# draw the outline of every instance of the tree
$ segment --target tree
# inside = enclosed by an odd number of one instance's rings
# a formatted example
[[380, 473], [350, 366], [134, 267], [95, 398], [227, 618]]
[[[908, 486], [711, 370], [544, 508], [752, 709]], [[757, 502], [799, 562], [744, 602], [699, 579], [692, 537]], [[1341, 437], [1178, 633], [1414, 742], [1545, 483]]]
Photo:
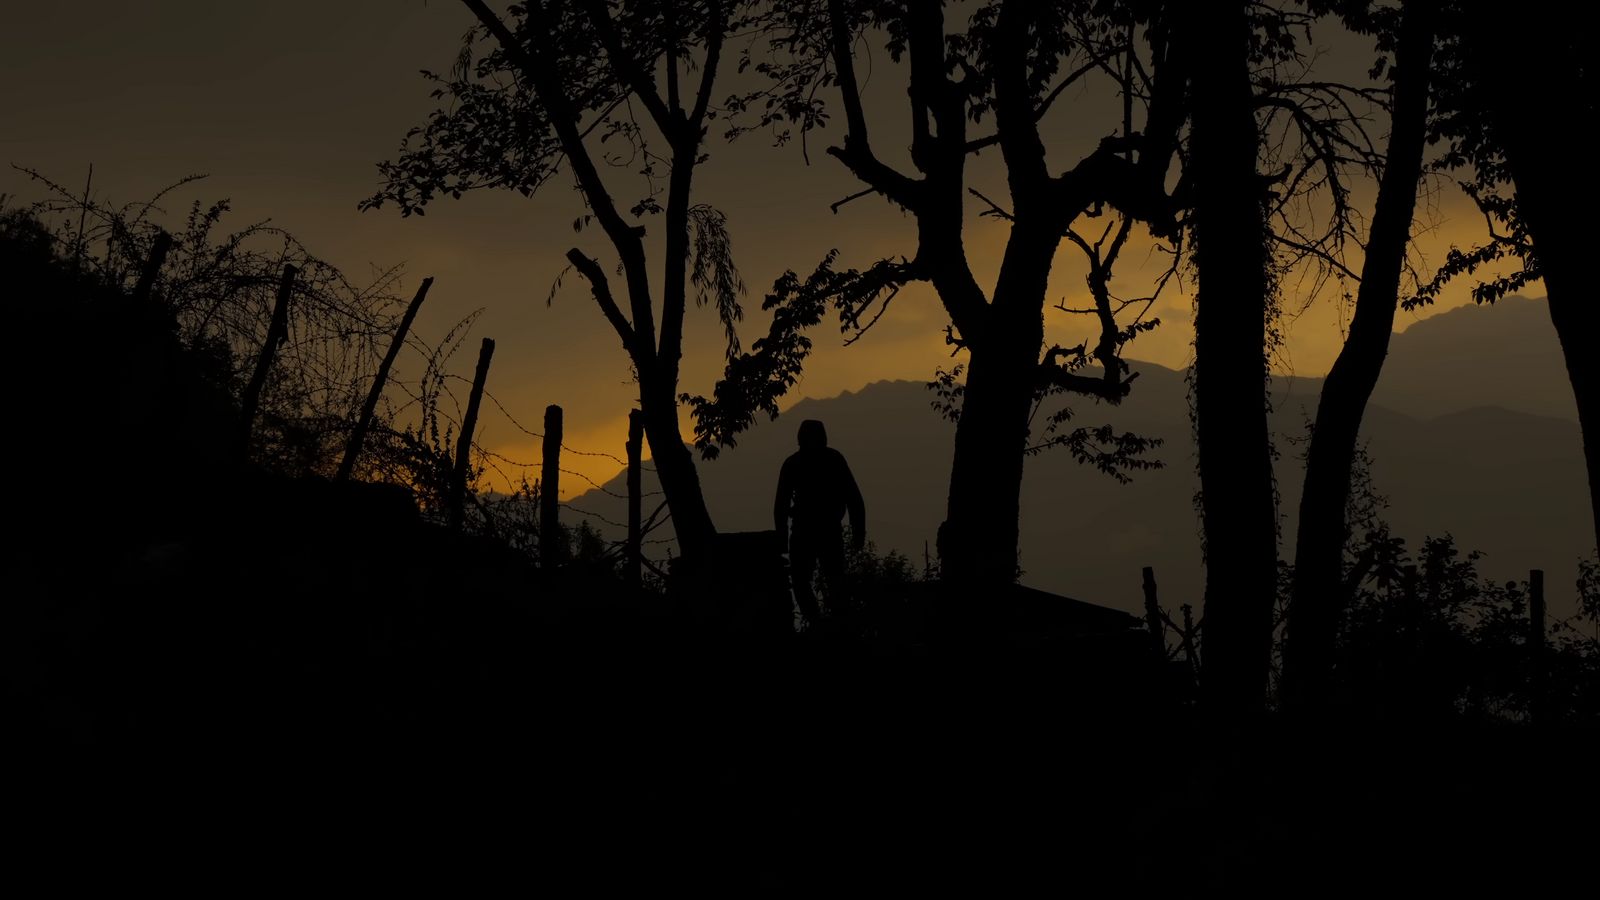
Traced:
[[1468, 172], [1462, 187], [1482, 209], [1491, 231], [1488, 242], [1466, 251], [1452, 250], [1434, 281], [1421, 291], [1417, 302], [1427, 302], [1447, 282], [1504, 259], [1519, 263], [1512, 273], [1473, 287], [1477, 302], [1491, 302], [1533, 281], [1544, 279], [1551, 319], [1559, 338], [1577, 404], [1597, 539], [1600, 535], [1600, 357], [1592, 351], [1594, 336], [1600, 332], [1600, 305], [1581, 295], [1588, 262], [1585, 224], [1592, 215], [1598, 198], [1593, 180], [1576, 172], [1570, 147], [1572, 122], [1592, 120], [1596, 115], [1595, 73], [1581, 10], [1546, 0], [1532, 0], [1489, 17], [1473, 4], [1446, 3], [1442, 23], [1440, 112], [1431, 135], [1448, 143], [1443, 167]]
[[[964, 30], [947, 31], [944, 3], [828, 2], [790, 4], [788, 32], [778, 41], [793, 61], [761, 64], [777, 85], [767, 94], [763, 124], [786, 120], [807, 131], [826, 120], [815, 93], [820, 86], [837, 84], [845, 121], [843, 140], [827, 150], [866, 186], [857, 197], [875, 193], [913, 215], [918, 233], [914, 255], [835, 272], [833, 254], [805, 281], [791, 274], [777, 282], [766, 306], [777, 309], [773, 328], [751, 355], [733, 361], [714, 401], [695, 400], [701, 446], [724, 442], [760, 408], [775, 414], [775, 399], [792, 384], [810, 344], [800, 332], [836, 304], [846, 327], [870, 327], [902, 285], [918, 280], [932, 284], [950, 318], [949, 342], [967, 354], [964, 385], [944, 374], [960, 398], [950, 404], [957, 426], [946, 521], [940, 529], [939, 550], [944, 578], [975, 584], [1003, 583], [1016, 578], [1021, 481], [1033, 413], [1041, 396], [1062, 389], [1115, 403], [1127, 396], [1133, 377], [1120, 355], [1123, 344], [1154, 323], [1118, 324], [1108, 275], [1136, 220], [1161, 237], [1176, 234], [1175, 209], [1164, 188], [1182, 117], [1165, 71], [1166, 38], [1162, 24], [1142, 21], [1129, 5], [1086, 2], [1051, 4], [996, 0], [975, 7]], [[1065, 90], [1098, 71], [1112, 77], [1126, 95], [1121, 129], [1063, 174], [1050, 173], [1039, 124]], [[880, 38], [892, 59], [908, 62], [912, 175], [884, 161], [874, 149], [855, 67], [858, 43]], [[1095, 347], [1044, 348], [1044, 308], [1054, 256], [1068, 238], [1091, 258], [1090, 285], [1101, 330]], [[1011, 226], [1000, 274], [990, 290], [975, 278], [963, 240], [969, 195]], [[1046, 439], [1114, 472], [1146, 464], [1136, 458], [1151, 442], [1085, 427]], [[997, 146], [1009, 178], [1008, 208], [969, 188], [965, 169], [972, 154]], [[1121, 215], [1094, 242], [1073, 231], [1073, 224], [1110, 206]], [[1154, 59], [1135, 61], [1134, 38], [1142, 25]], [[992, 120], [992, 132], [969, 136], [969, 127]], [[1144, 109], [1144, 129], [1134, 131], [1135, 103]], [[1102, 367], [1099, 376], [1078, 371], [1089, 363]]]
[[[588, 283], [595, 301], [627, 351], [639, 385], [639, 400], [651, 451], [684, 553], [696, 557], [709, 553], [714, 531], [692, 455], [683, 440], [676, 417], [684, 317], [691, 288], [698, 303], [714, 305], [727, 330], [729, 355], [739, 351], [735, 330], [743, 285], [733, 264], [725, 219], [717, 210], [692, 200], [693, 177], [706, 156], [703, 145], [727, 35], [754, 22], [744, 4], [714, 0], [667, 0], [621, 3], [599, 0], [555, 4], [536, 1], [511, 5], [504, 20], [480, 0], [461, 0], [477, 19], [452, 74], [426, 76], [438, 85], [433, 96], [450, 102], [408, 135], [398, 160], [380, 165], [386, 184], [364, 207], [396, 202], [403, 214], [420, 213], [433, 198], [483, 188], [512, 189], [530, 197], [567, 164], [590, 211], [574, 227], [598, 223], [618, 260], [627, 312], [620, 306], [601, 262], [575, 246], [566, 256]], [[586, 141], [597, 135], [631, 144], [648, 192], [624, 214]], [[642, 221], [657, 214], [664, 220], [658, 326]], [[628, 114], [632, 102], [646, 109], [646, 125]], [[697, 68], [699, 82], [682, 83]]]
[[1265, 183], [1256, 170], [1261, 147], [1251, 69], [1253, 29], [1244, 2], [1182, 5], [1179, 33], [1190, 74], [1190, 131], [1185, 174], [1191, 186], [1190, 223], [1197, 284], [1193, 392], [1206, 571], [1205, 602], [1206, 664], [1203, 687], [1208, 705], [1220, 711], [1250, 711], [1263, 701], [1269, 663], [1276, 562], [1276, 525], [1270, 439], [1264, 398], [1271, 259]]
[[1308, 450], [1299, 516], [1285, 670], [1286, 700], [1314, 706], [1323, 702], [1332, 672], [1339, 619], [1355, 586], [1347, 582], [1343, 561], [1349, 534], [1346, 512], [1351, 497], [1352, 471], [1363, 414], [1380, 375], [1390, 342], [1423, 161], [1436, 8], [1432, 0], [1410, 0], [1399, 13], [1398, 30], [1383, 12], [1378, 21], [1364, 20], [1363, 9], [1346, 18], [1359, 30], [1379, 29], [1384, 42], [1397, 44], [1392, 74], [1391, 134], [1365, 249], [1360, 282], [1348, 336], [1325, 381]]
[[1268, 357], [1281, 346], [1279, 280], [1306, 265], [1316, 268], [1313, 294], [1333, 276], [1352, 277], [1341, 256], [1354, 231], [1349, 183], [1377, 168], [1380, 156], [1366, 129], [1362, 106], [1382, 100], [1375, 90], [1318, 78], [1303, 47], [1328, 4], [1308, 4], [1309, 9], [1245, 3], [1225, 5], [1173, 4], [1179, 57], [1188, 74], [1188, 135], [1182, 198], [1197, 284], [1191, 395], [1201, 489], [1199, 500], [1206, 571], [1205, 618], [1207, 645], [1204, 691], [1209, 705], [1224, 716], [1260, 710], [1268, 682], [1277, 588], [1277, 495], [1272, 466], [1275, 452], [1268, 426]]

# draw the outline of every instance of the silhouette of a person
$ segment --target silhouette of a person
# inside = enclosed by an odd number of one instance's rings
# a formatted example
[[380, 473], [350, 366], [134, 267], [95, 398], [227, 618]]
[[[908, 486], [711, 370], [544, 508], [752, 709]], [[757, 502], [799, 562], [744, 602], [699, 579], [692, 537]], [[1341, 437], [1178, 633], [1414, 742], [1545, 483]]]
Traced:
[[821, 612], [812, 588], [812, 575], [820, 564], [830, 613], [838, 613], [846, 597], [844, 545], [841, 518], [849, 513], [853, 549], [860, 550], [865, 542], [865, 508], [863, 498], [843, 454], [827, 446], [826, 430], [820, 420], [803, 420], [798, 431], [799, 450], [786, 459], [780, 471], [773, 518], [781, 545], [788, 548], [792, 586], [798, 606], [809, 623], [819, 622]]

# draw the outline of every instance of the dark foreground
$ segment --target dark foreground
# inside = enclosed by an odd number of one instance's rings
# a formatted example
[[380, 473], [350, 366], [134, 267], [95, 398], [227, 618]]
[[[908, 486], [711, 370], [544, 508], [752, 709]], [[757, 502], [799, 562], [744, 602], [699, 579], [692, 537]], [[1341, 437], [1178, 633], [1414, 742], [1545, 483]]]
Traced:
[[[1085, 890], [1100, 894], [1221, 887], [1284, 892], [1466, 888], [1531, 892], [1593, 879], [1597, 799], [1593, 729], [1498, 726], [1396, 707], [1335, 722], [1209, 723], [1131, 630], [1068, 622], [988, 596], [867, 598], [862, 620], [829, 633], [799, 636], [753, 625], [745, 589], [692, 587], [664, 600], [574, 570], [552, 578], [506, 546], [424, 524], [407, 490], [266, 476], [243, 453], [232, 378], [247, 365], [181, 341], [170, 309], [68, 271], [37, 228], [0, 239], [0, 279], [17, 298], [11, 358], [26, 380], [10, 399], [18, 451], [9, 488], [8, 589], [0, 607], [7, 887], [227, 890], [281, 885], [298, 893], [373, 892], [392, 885], [450, 895], [495, 888], [728, 893]], [[286, 439], [307, 423], [291, 420], [266, 430]], [[277, 447], [287, 466], [312, 440]]]
[[22, 566], [35, 586], [12, 601], [7, 643], [9, 778], [26, 861], [51, 859], [59, 884], [157, 874], [163, 882], [376, 886], [381, 883], [547, 887], [770, 891], [1255, 888], [1285, 890], [1488, 887], [1523, 890], [1567, 884], [1593, 866], [1596, 799], [1593, 733], [1403, 717], [1296, 726], [1273, 718], [1230, 727], [1204, 721], [1162, 669], [1118, 637], [1025, 630], [986, 612], [982, 597], [943, 604], [898, 633], [886, 625], [802, 635], [750, 635], [707, 606], [539, 576], [517, 557], [397, 515], [371, 519], [374, 502], [327, 500], [331, 487], [267, 481], [246, 508], [319, 506], [323, 515], [245, 519], [215, 511], [227, 528], [172, 526], [163, 540], [136, 540], [104, 565], [74, 567], [39, 545]]

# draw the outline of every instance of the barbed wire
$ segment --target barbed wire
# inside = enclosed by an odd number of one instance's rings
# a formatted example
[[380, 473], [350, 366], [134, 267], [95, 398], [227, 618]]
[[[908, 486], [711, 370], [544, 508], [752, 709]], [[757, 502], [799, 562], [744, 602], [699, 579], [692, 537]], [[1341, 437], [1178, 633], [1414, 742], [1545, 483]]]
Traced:
[[[575, 449], [563, 444], [562, 449], [567, 452], [582, 456], [599, 457], [608, 458], [622, 465], [627, 466], [626, 462], [613, 454], [599, 451], [584, 451]], [[641, 463], [641, 470], [648, 471], [653, 473], [657, 470], [651, 466], [645, 466]]]
[[[544, 434], [528, 428], [509, 412], [501, 402], [486, 387], [483, 392], [515, 428], [528, 436], [544, 440]], [[580, 450], [563, 443], [560, 449], [575, 455], [608, 458], [625, 467], [628, 465], [627, 461], [609, 452]], [[450, 373], [447, 377], [470, 384], [471, 380], [458, 374]], [[656, 472], [655, 467], [641, 464], [641, 469], [652, 473]]]
[[[595, 489], [609, 496], [619, 499], [628, 500], [628, 495], [615, 492], [598, 483], [588, 476], [581, 473], [562, 468], [557, 470], [562, 474], [571, 475], [580, 478], [589, 483]], [[648, 493], [640, 493], [641, 497], [662, 493], [657, 491]]]
[[[669, 510], [663, 518], [661, 513], [668, 508], [664, 500], [640, 526], [641, 545], [673, 542], [674, 538], [666, 538], [647, 540], [642, 538], [672, 519]], [[615, 528], [626, 530], [628, 526], [601, 514], [575, 506], [568, 502], [560, 502], [560, 507], [600, 521]], [[626, 540], [612, 542], [618, 544], [625, 544]]]
[[[544, 463], [540, 461], [519, 461], [475, 444], [476, 449], [485, 456], [518, 468], [543, 468]], [[609, 489], [586, 474], [564, 468], [557, 468], [560, 473], [582, 479], [595, 489], [614, 498], [626, 500], [628, 496]], [[662, 496], [663, 492], [659, 490], [641, 492], [640, 497]], [[504, 475], [504, 471], [495, 466], [497, 471]]]

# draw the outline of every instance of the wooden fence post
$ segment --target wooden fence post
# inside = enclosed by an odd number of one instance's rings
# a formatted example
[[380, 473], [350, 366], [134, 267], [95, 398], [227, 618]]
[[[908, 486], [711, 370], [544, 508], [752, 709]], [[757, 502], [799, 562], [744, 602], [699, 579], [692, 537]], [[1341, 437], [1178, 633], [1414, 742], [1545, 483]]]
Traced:
[[466, 482], [470, 463], [470, 452], [482, 396], [495, 345], [491, 338], [483, 338], [467, 408], [458, 440], [455, 464], [451, 482], [451, 493], [449, 505], [450, 525], [459, 529], [464, 523]]
[[80, 217], [77, 228], [77, 234], [74, 240], [73, 263], [75, 269], [81, 268], [83, 254], [86, 242], [85, 236], [87, 215], [91, 205], [91, 191], [93, 176], [93, 163], [88, 166], [88, 173], [81, 202]]
[[1401, 570], [1402, 578], [1403, 604], [1401, 610], [1402, 619], [1401, 623], [1406, 639], [1415, 650], [1420, 624], [1421, 601], [1419, 569], [1416, 565], [1404, 565]]
[[1202, 670], [1202, 662], [1198, 654], [1195, 639], [1196, 628], [1192, 616], [1192, 606], [1186, 603], [1181, 605], [1180, 609], [1183, 620], [1183, 630], [1181, 636], [1181, 645], [1196, 682], [1200, 678]]
[[561, 406], [552, 404], [546, 408], [544, 423], [542, 475], [540, 495], [541, 504], [540, 527], [540, 553], [542, 566], [551, 570], [560, 563], [559, 487], [560, 473], [560, 452], [563, 439], [563, 415]]
[[357, 421], [348, 440], [344, 455], [335, 477], [338, 482], [348, 480], [361, 451], [373, 416], [391, 368], [403, 346], [410, 327], [433, 282], [432, 276], [423, 279], [412, 301], [406, 310], [385, 356], [378, 369]]
[[173, 240], [170, 234], [163, 230], [158, 233], [150, 253], [143, 267], [133, 293], [133, 299], [137, 302], [145, 301], [152, 295], [154, 283], [172, 246]]
[[626, 446], [628, 507], [628, 542], [625, 575], [628, 584], [636, 589], [642, 585], [642, 469], [641, 459], [643, 434], [643, 415], [641, 410], [632, 410], [629, 414], [629, 433]]
[[1529, 586], [1529, 627], [1528, 636], [1529, 646], [1536, 651], [1541, 650], [1545, 644], [1546, 626], [1546, 609], [1544, 593], [1544, 572], [1540, 569], [1534, 569], [1530, 571]]
[[1147, 566], [1142, 568], [1142, 583], [1146, 624], [1154, 646], [1164, 659], [1166, 648], [1163, 624], [1161, 620], [1161, 612], [1157, 596], [1157, 584], [1155, 580], [1153, 567]]
[[286, 264], [283, 270], [267, 335], [252, 376], [241, 399], [241, 432], [239, 446], [241, 458], [248, 459], [251, 435], [260, 397], [279, 345], [287, 339], [288, 309], [294, 281], [298, 270], [292, 265]]
[[1540, 569], [1532, 569], [1530, 573], [1528, 588], [1529, 592], [1529, 615], [1527, 641], [1528, 645], [1530, 702], [1529, 707], [1530, 716], [1536, 724], [1545, 717], [1546, 694], [1545, 665], [1546, 631], [1546, 606], [1544, 592], [1544, 572]]

